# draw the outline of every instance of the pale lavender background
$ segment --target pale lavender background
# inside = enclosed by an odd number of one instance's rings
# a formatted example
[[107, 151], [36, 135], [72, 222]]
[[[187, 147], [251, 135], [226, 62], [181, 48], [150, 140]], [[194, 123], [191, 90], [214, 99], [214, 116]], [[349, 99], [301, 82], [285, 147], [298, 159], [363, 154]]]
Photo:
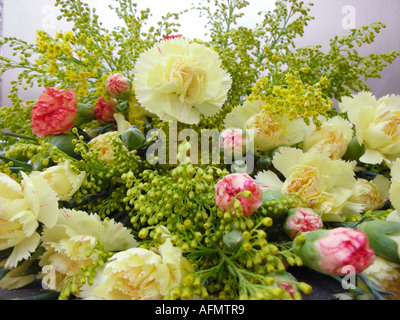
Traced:
[[[360, 49], [361, 54], [388, 52], [392, 50], [400, 51], [400, 24], [399, 20], [400, 12], [400, 0], [315, 0], [311, 13], [315, 17], [306, 30], [305, 36], [297, 41], [298, 46], [322, 44], [324, 49], [328, 44], [330, 38], [336, 35], [346, 35], [351, 27], [358, 27], [378, 21], [384, 22], [387, 26], [377, 37], [374, 43]], [[53, 34], [57, 31], [70, 29], [70, 24], [56, 20], [58, 13], [54, 5], [55, 0], [0, 0], [0, 8], [3, 12], [2, 36], [14, 36], [30, 42], [34, 42], [36, 30], [41, 29]], [[378, 97], [388, 94], [400, 94], [400, 57], [394, 63], [381, 72], [382, 78], [367, 81], [374, 95]], [[138, 0], [139, 8], [150, 7], [154, 15], [154, 22], [163, 13], [178, 11], [190, 7], [192, 1], [184, 0]], [[203, 29], [204, 21], [198, 17], [197, 11], [183, 16], [181, 21], [182, 25], [180, 32], [189, 37], [205, 38]], [[267, 10], [274, 7], [274, 0], [249, 0], [250, 4], [246, 11], [246, 17], [240, 21], [244, 26], [251, 26], [259, 19], [257, 12], [261, 10]], [[111, 27], [118, 22], [112, 12], [108, 11], [108, 5], [114, 2], [109, 0], [85, 0], [91, 5], [96, 7], [105, 27]], [[9, 105], [9, 100], [6, 96], [10, 88], [9, 82], [17, 77], [18, 71], [9, 71], [2, 78], [0, 94], [0, 106]], [[21, 90], [20, 96], [24, 99], [37, 99], [43, 88], [33, 88], [26, 91]], [[10, 56], [10, 51], [3, 47], [0, 53], [5, 56]]]

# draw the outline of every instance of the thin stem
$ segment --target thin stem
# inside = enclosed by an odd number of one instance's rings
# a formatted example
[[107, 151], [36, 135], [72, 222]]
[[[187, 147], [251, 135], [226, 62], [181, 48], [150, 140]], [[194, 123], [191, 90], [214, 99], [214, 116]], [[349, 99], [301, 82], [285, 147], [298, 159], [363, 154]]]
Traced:
[[5, 134], [3, 135], [11, 136], [23, 139], [30, 140], [36, 142], [38, 142], [36, 138], [23, 135], [17, 134], [11, 132], [7, 132], [2, 130], [0, 130], [0, 133]]

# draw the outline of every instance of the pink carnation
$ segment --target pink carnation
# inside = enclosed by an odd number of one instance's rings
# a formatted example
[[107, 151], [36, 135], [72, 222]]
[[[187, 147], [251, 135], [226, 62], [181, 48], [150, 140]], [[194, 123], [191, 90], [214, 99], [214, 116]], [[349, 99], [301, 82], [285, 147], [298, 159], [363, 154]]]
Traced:
[[223, 179], [219, 180], [215, 186], [215, 201], [217, 206], [223, 211], [227, 211], [232, 210], [234, 215], [233, 204], [233, 200], [237, 194], [246, 190], [251, 192], [251, 196], [247, 198], [241, 195], [237, 197], [243, 210], [243, 215], [247, 216], [250, 215], [262, 205], [262, 192], [259, 186], [255, 180], [251, 178], [251, 176], [245, 173], [236, 173], [225, 176]]
[[114, 110], [117, 105], [117, 102], [113, 99], [107, 101], [102, 97], [101, 97], [97, 99], [96, 103], [95, 112], [95, 116], [100, 123], [110, 122], [114, 121], [114, 116], [115, 110]]
[[111, 97], [118, 98], [126, 98], [130, 96], [131, 92], [132, 85], [130, 80], [121, 74], [116, 73], [107, 77], [105, 84], [105, 88], [108, 93], [109, 93]]
[[241, 156], [245, 152], [246, 142], [246, 137], [242, 129], [226, 129], [221, 133], [220, 140], [220, 146], [224, 153], [226, 155], [230, 154], [236, 156]]
[[33, 107], [31, 112], [32, 116], [31, 123], [32, 131], [36, 136], [41, 137], [46, 135], [59, 134], [67, 131], [71, 129], [76, 118], [77, 110], [77, 98], [74, 89], [64, 90], [50, 88], [46, 88]]
[[352, 266], [355, 273], [360, 273], [373, 263], [375, 259], [375, 255], [373, 249], [370, 247], [368, 237], [362, 232], [358, 230], [347, 228], [336, 228], [329, 231], [327, 236], [320, 238], [318, 242], [318, 246], [321, 254], [320, 266], [322, 269], [330, 274], [337, 275], [345, 275], [348, 273], [348, 269], [343, 267]]
[[297, 208], [289, 210], [288, 218], [286, 219], [284, 227], [290, 238], [294, 239], [299, 233], [304, 232], [311, 231], [322, 228], [322, 221], [318, 214], [316, 214], [313, 210], [304, 208]]

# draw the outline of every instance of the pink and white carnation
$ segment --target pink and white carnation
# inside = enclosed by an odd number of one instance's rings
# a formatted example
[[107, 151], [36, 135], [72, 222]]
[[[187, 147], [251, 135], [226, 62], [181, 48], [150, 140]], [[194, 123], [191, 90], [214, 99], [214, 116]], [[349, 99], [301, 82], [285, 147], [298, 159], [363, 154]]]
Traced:
[[219, 208], [221, 210], [226, 212], [232, 210], [232, 213], [235, 214], [234, 203], [235, 198], [239, 201], [243, 211], [243, 216], [249, 216], [262, 205], [262, 192], [258, 184], [251, 176], [246, 173], [233, 173], [235, 174], [230, 174], [219, 180], [215, 186], [215, 192], [216, 204]]

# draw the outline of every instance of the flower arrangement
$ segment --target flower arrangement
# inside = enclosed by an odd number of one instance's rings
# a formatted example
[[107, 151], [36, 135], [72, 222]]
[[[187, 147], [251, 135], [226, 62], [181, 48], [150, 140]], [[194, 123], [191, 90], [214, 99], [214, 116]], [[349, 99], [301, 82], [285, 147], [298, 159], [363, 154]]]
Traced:
[[[311, 5], [295, 0], [280, 0], [254, 29], [238, 27], [237, 20], [248, 3], [244, 0], [215, 2], [215, 11], [203, 5], [192, 8], [209, 17], [211, 40], [191, 39], [176, 34], [179, 14], [168, 14], [154, 27], [145, 32], [143, 28], [150, 14], [148, 10], [139, 11], [131, 0], [116, 0], [113, 8], [125, 26], [105, 31], [94, 10], [80, 0], [56, 0], [62, 18], [75, 22], [72, 31], [58, 33], [53, 37], [40, 30], [34, 45], [15, 38], [4, 38], [0, 43], [12, 47], [18, 60], [1, 57], [1, 73], [17, 67], [22, 70], [10, 91], [11, 105], [0, 108], [0, 251], [2, 259], [0, 288], [19, 289], [38, 278], [46, 289], [57, 294], [58, 298], [105, 299], [301, 299], [313, 289], [310, 285], [295, 278], [290, 272], [291, 268], [309, 268], [342, 281], [342, 277], [353, 276], [358, 281], [348, 289], [352, 298], [395, 299], [400, 297], [396, 282], [400, 281], [399, 159], [400, 97], [392, 95], [376, 99], [360, 78], [380, 77], [378, 71], [399, 56], [396, 52], [360, 56], [355, 47], [371, 42], [385, 24], [379, 23], [352, 30], [348, 36], [332, 38], [329, 52], [322, 52], [319, 46], [294, 49], [293, 40], [305, 33]], [[17, 91], [35, 85], [45, 88], [37, 100], [21, 101]], [[339, 100], [339, 109], [332, 107], [332, 99]]]

